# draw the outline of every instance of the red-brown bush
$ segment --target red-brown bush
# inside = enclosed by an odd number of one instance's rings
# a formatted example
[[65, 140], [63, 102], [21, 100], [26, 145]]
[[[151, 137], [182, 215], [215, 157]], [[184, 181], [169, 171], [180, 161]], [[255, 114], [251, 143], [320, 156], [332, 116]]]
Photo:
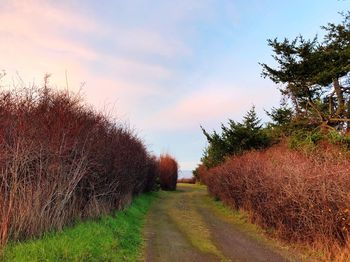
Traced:
[[267, 229], [274, 228], [280, 238], [290, 241], [317, 245], [321, 243], [324, 249], [330, 254], [336, 250], [347, 245], [350, 227], [350, 172], [349, 155], [341, 150], [327, 145], [319, 146], [317, 151], [310, 154], [290, 150], [286, 145], [280, 144], [266, 150], [246, 153], [241, 156], [235, 156], [227, 160], [224, 164], [210, 170], [206, 180], [210, 194], [220, 199], [233, 208], [246, 210], [251, 216], [252, 221]]
[[208, 168], [203, 164], [199, 164], [201, 165], [198, 165], [194, 172], [195, 177], [197, 181], [201, 184], [207, 185], [205, 184], [207, 184], [206, 180], [209, 175], [210, 174]]
[[8, 239], [21, 239], [38, 235], [50, 229], [58, 229], [78, 218], [95, 217], [121, 208], [129, 203], [134, 195], [153, 188], [158, 172], [158, 168], [156, 160], [148, 154], [143, 144], [129, 129], [117, 124], [102, 114], [98, 113], [84, 104], [79, 96], [71, 94], [67, 92], [55, 91], [46, 87], [39, 89], [25, 89], [0, 92], [0, 245], [5, 244]]
[[159, 159], [159, 178], [160, 186], [162, 190], [176, 190], [176, 187], [178, 175], [178, 166], [177, 162], [174, 158], [167, 154], [163, 155], [161, 155]]

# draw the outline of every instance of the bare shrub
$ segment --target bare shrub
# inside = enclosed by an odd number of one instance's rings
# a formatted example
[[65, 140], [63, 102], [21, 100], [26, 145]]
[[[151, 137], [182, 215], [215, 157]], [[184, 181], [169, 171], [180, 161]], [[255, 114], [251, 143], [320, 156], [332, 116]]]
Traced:
[[26, 238], [39, 235], [50, 229], [59, 229], [78, 218], [95, 217], [123, 207], [131, 201], [132, 196], [153, 188], [158, 173], [156, 160], [148, 154], [143, 144], [129, 129], [117, 124], [104, 115], [85, 105], [80, 97], [67, 92], [57, 91], [45, 87], [5, 91], [0, 92], [0, 245], [6, 243], [9, 238], [13, 240]]
[[160, 185], [161, 189], [166, 190], [176, 190], [176, 186], [178, 175], [178, 166], [177, 162], [174, 158], [167, 154], [163, 155], [161, 155], [159, 159], [159, 175]]
[[207, 185], [207, 178], [209, 175], [210, 174], [208, 168], [203, 164], [201, 164], [197, 166], [197, 167], [193, 172], [195, 176], [197, 181], [201, 184]]
[[348, 240], [350, 225], [350, 175], [349, 154], [333, 146], [322, 144], [311, 154], [291, 150], [283, 143], [263, 151], [254, 151], [230, 158], [222, 165], [209, 170], [209, 174], [206, 180], [210, 194], [220, 199], [233, 208], [247, 210], [251, 217], [252, 221], [267, 229], [274, 228], [278, 236], [284, 240], [302, 243], [307, 243], [312, 246], [324, 249], [331, 259], [337, 259], [341, 251], [349, 253], [345, 247], [349, 245]]

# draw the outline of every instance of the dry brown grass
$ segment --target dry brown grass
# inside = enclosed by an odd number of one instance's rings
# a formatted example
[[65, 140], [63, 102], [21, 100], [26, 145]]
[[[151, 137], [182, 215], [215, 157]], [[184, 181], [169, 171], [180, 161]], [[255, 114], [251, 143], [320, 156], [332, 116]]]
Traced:
[[78, 218], [95, 217], [121, 208], [130, 202], [134, 194], [153, 189], [158, 167], [156, 160], [148, 154], [143, 144], [129, 129], [117, 124], [105, 115], [98, 113], [83, 103], [80, 97], [66, 92], [55, 91], [46, 87], [6, 91], [0, 92], [0, 246], [10, 239], [15, 240], [39, 235], [50, 229], [59, 229]]
[[176, 160], [168, 154], [164, 154], [159, 157], [159, 174], [160, 186], [162, 190], [176, 190], [176, 186], [178, 175], [178, 164]]
[[248, 152], [241, 156], [234, 156], [220, 166], [210, 170], [204, 175], [210, 194], [220, 199], [227, 204], [237, 209], [244, 209], [250, 214], [252, 221], [267, 229], [273, 228], [278, 237], [289, 242], [307, 244], [319, 250], [324, 251], [326, 259], [345, 261], [349, 260], [349, 243], [348, 239], [350, 227], [350, 173], [349, 154], [333, 146], [325, 144], [321, 145], [311, 154], [291, 150], [283, 143], [263, 151], [257, 152]]

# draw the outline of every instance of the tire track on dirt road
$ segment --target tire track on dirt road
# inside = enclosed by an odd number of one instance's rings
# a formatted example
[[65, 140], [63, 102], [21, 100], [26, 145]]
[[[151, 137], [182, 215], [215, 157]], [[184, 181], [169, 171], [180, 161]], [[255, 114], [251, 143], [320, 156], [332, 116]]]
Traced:
[[289, 261], [298, 261], [295, 255], [287, 254], [253, 237], [242, 230], [236, 225], [225, 219], [215, 211], [215, 205], [210, 205], [211, 200], [207, 195], [205, 187], [193, 185], [179, 185], [177, 192], [160, 192], [160, 199], [155, 202], [149, 213], [145, 230], [146, 247], [145, 254], [145, 261], [154, 262], [152, 261], [180, 262], [187, 261], [191, 262], [224, 261], [266, 261], [270, 262]]

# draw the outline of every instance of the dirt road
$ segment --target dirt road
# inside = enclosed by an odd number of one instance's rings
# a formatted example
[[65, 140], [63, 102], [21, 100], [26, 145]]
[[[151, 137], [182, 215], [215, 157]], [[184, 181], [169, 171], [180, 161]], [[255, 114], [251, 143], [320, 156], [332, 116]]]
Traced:
[[162, 192], [160, 198], [152, 207], [149, 214], [145, 231], [146, 244], [145, 261], [167, 261], [165, 262], [177, 261], [181, 262], [192, 261], [204, 262], [209, 261], [296, 261], [296, 258], [278, 249], [272, 247], [269, 243], [258, 236], [251, 233], [245, 222], [239, 221], [239, 216], [225, 210], [217, 203], [208, 197], [205, 187], [189, 185], [179, 185], [177, 192]]

